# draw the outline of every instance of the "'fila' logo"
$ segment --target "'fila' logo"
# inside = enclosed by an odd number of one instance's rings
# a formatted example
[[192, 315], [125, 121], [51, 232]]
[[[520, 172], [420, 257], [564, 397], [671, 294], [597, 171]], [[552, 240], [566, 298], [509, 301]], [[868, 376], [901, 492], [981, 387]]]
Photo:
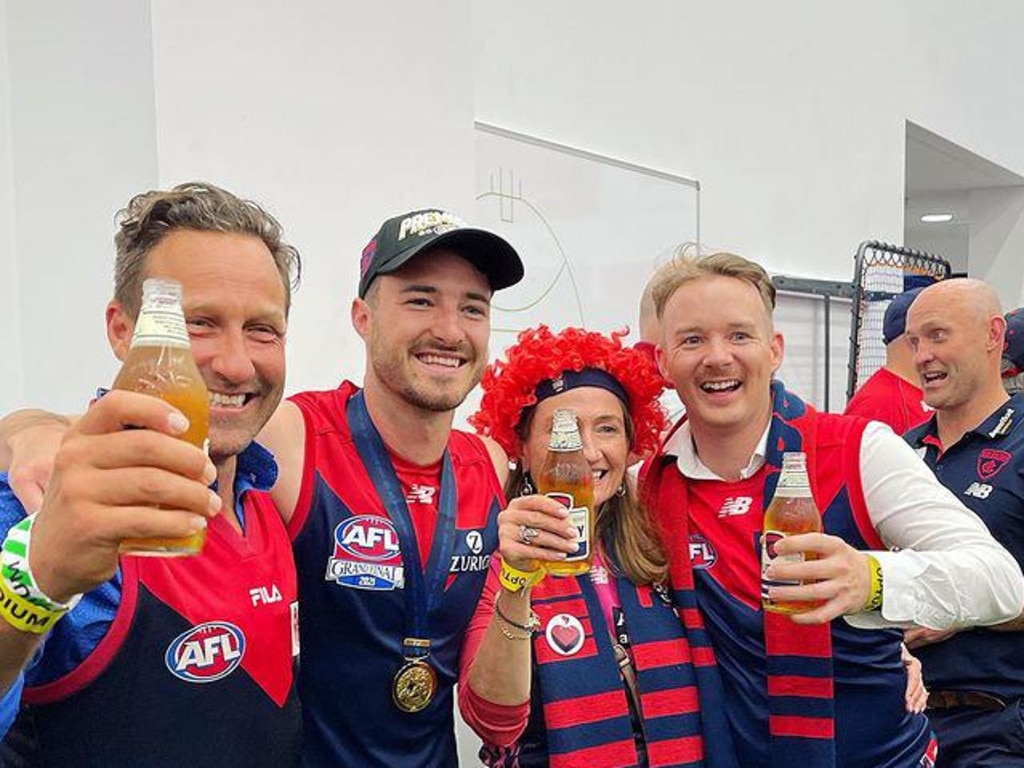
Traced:
[[717, 514], [718, 518], [733, 516], [740, 516], [748, 513], [753, 503], [753, 498], [748, 496], [740, 496], [738, 497], [728, 497], [723, 504]]
[[195, 626], [175, 638], [168, 647], [165, 656], [165, 663], [170, 672], [183, 681], [197, 683], [207, 683], [226, 677], [238, 667], [245, 653], [246, 639], [240, 628], [228, 622], [214, 621]]
[[249, 592], [252, 602], [252, 606], [256, 606], [260, 603], [269, 604], [281, 601], [283, 598], [276, 584], [272, 584], [269, 589], [265, 586], [261, 586], [250, 589]]
[[984, 483], [972, 482], [969, 487], [965, 490], [964, 494], [973, 497], [981, 499], [987, 499], [993, 490], [992, 486]]

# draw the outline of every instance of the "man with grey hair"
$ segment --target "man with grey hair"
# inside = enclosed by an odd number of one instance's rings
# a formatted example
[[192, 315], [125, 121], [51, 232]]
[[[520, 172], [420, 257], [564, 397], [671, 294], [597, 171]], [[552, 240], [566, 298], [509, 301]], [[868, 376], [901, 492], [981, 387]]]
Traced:
[[[907, 334], [922, 383], [925, 400], [936, 411], [933, 419], [906, 434], [906, 440], [921, 453], [940, 481], [983, 520], [994, 536], [1024, 565], [1024, 394], [1008, 395], [1001, 384], [1001, 367], [1007, 323], [994, 290], [981, 280], [952, 278], [923, 290], [908, 312]], [[942, 768], [977, 768], [1024, 765], [1024, 721], [1020, 718], [1024, 685], [1024, 665], [1021, 660], [1024, 619], [1018, 618], [1000, 625], [940, 631], [921, 629], [908, 632], [907, 641], [920, 658], [930, 693], [928, 714], [940, 742], [938, 766]]]
[[[210, 393], [209, 460], [199, 449], [177, 438], [189, 425], [182, 413], [155, 397], [120, 391], [105, 394], [70, 426], [53, 415], [21, 414], [20, 419], [60, 438], [56, 459], [22, 478], [29, 491], [24, 507], [15, 497], [6, 476], [0, 475], [0, 526], [6, 535], [0, 593], [28, 601], [0, 614], [0, 677], [7, 711], [16, 709], [25, 667], [20, 711], [0, 750], [4, 765], [148, 766], [297, 766], [302, 725], [297, 701], [296, 578], [287, 531], [267, 492], [277, 475], [273, 456], [253, 441], [281, 400], [285, 370], [284, 344], [292, 282], [299, 269], [299, 253], [283, 242], [279, 224], [257, 205], [203, 182], [135, 196], [119, 217], [115, 295], [106, 308], [107, 335], [117, 358], [126, 357], [138, 317], [143, 279], [158, 277], [182, 283], [184, 315], [195, 360]], [[175, 538], [207, 530], [203, 552], [187, 559], [120, 557], [119, 546], [125, 538]], [[45, 623], [17, 622], [27, 612], [45, 619]]]

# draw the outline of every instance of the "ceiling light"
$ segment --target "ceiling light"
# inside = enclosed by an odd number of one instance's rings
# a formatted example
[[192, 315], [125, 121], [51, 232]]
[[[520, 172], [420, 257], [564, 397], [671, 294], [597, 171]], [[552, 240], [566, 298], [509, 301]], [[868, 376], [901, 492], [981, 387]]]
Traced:
[[952, 213], [930, 213], [922, 215], [920, 221], [927, 223], [946, 223], [952, 221], [954, 217]]

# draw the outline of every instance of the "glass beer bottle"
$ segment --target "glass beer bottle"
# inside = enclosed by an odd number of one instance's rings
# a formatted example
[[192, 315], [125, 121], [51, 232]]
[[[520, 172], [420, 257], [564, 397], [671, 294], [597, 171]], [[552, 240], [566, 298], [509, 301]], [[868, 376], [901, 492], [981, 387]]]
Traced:
[[768, 580], [765, 574], [766, 569], [774, 562], [785, 563], [796, 563], [816, 557], [813, 553], [798, 553], [786, 555], [776, 555], [775, 544], [786, 536], [822, 531], [821, 517], [811, 493], [806, 466], [806, 455], [802, 452], [785, 452], [783, 456], [783, 465], [773, 499], [764, 516], [761, 547], [762, 587], [762, 603], [766, 611], [791, 614], [807, 612], [821, 605], [820, 601], [780, 601], [769, 599], [768, 590], [770, 586], [798, 586], [803, 583], [799, 581]]
[[578, 549], [564, 560], [557, 562], [547, 562], [543, 565], [550, 574], [559, 576], [583, 574], [589, 571], [593, 555], [594, 531], [594, 496], [592, 472], [583, 451], [582, 442], [575, 414], [571, 410], [557, 409], [554, 414], [548, 453], [535, 478], [538, 492], [558, 501], [569, 509], [568, 522], [577, 529]]
[[[208, 451], [209, 413], [209, 398], [206, 386], [193, 358], [183, 312], [181, 284], [171, 280], [147, 279], [143, 285], [142, 305], [136, 323], [129, 351], [111, 389], [131, 391], [156, 396], [173, 405], [185, 415], [189, 422], [189, 428], [180, 438]], [[185, 556], [199, 553], [204, 545], [206, 530], [202, 529], [189, 537], [177, 538], [125, 539], [119, 547], [123, 554], [159, 556]]]

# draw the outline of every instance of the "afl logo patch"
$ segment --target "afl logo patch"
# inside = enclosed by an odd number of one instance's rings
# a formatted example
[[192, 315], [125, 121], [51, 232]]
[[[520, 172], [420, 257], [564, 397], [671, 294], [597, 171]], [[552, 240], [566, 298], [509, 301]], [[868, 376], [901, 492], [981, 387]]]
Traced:
[[689, 553], [692, 567], [695, 569], [709, 569], [714, 565], [717, 560], [717, 554], [715, 549], [711, 543], [703, 536], [699, 534], [691, 534], [689, 541]]
[[548, 623], [545, 632], [545, 636], [548, 644], [555, 653], [564, 656], [570, 656], [578, 653], [583, 646], [585, 639], [584, 629], [580, 621], [573, 615], [564, 613], [553, 616]]
[[241, 629], [231, 623], [214, 621], [198, 625], [179, 635], [169, 646], [165, 654], [165, 663], [170, 672], [180, 679], [191, 683], [206, 683], [221, 679], [232, 673], [240, 664], [245, 653], [246, 639]]
[[383, 562], [391, 560], [400, 554], [400, 549], [398, 535], [391, 521], [380, 516], [357, 516], [341, 523], [335, 530], [335, 541], [339, 556], [345, 553], [362, 562]]
[[376, 515], [363, 515], [349, 518], [338, 524], [334, 530], [333, 552], [327, 563], [325, 578], [342, 586], [367, 590], [382, 591], [403, 588], [404, 576], [399, 539], [393, 524], [389, 519]]

